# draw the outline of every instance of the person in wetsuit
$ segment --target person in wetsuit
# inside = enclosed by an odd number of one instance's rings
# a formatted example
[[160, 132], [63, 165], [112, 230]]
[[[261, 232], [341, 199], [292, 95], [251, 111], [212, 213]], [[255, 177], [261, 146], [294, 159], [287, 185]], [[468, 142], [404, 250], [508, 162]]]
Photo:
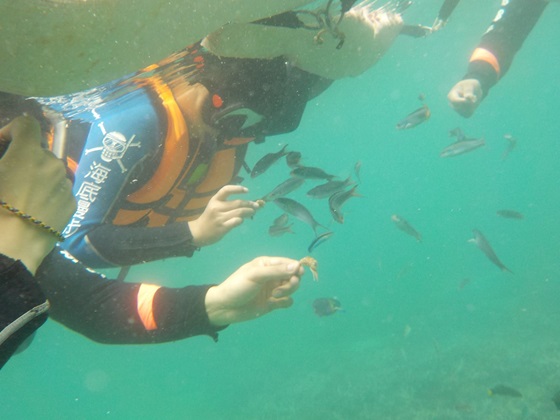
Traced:
[[483, 36], [478, 46], [471, 55], [466, 75], [448, 92], [448, 99], [452, 108], [463, 117], [471, 117], [484, 98], [488, 95], [489, 91], [508, 71], [516, 54], [535, 25], [549, 2], [545, 0], [512, 0], [503, 2], [501, 7], [494, 20]]
[[[327, 86], [332, 79], [299, 68], [313, 65], [314, 57], [296, 49], [285, 56], [233, 58], [225, 51], [218, 56], [195, 45], [185, 51], [184, 57], [193, 73], [188, 72], [182, 83], [174, 84], [141, 73], [132, 81], [143, 88], [128, 110], [137, 117], [133, 125], [124, 121], [126, 114], [110, 113], [110, 108], [96, 108], [92, 118], [70, 123], [69, 138], [76, 138], [73, 129], [85, 133], [83, 137], [99, 143], [69, 142], [68, 147], [57, 147], [56, 129], [52, 149], [61, 153], [76, 176], [75, 191], [78, 198], [78, 213], [89, 208], [87, 216], [98, 215], [81, 245], [68, 234], [68, 244], [79, 252], [82, 245], [82, 258], [110, 265], [143, 261], [152, 256], [142, 240], [134, 241], [152, 229], [148, 245], [158, 257], [189, 254], [194, 244], [187, 234], [174, 236], [177, 242], [152, 234], [201, 214], [215, 191], [235, 178], [248, 142], [273, 134], [291, 131], [297, 127], [307, 101]], [[217, 332], [229, 324], [256, 318], [272, 310], [290, 306], [303, 271], [298, 261], [279, 257], [259, 257], [242, 266], [222, 283], [178, 288], [168, 288], [149, 283], [126, 283], [108, 279], [83, 265], [66, 250], [57, 250], [50, 253], [37, 271], [37, 280], [51, 304], [50, 317], [93, 340], [104, 343], [158, 343], [203, 334], [217, 338]], [[373, 56], [359, 55], [356, 67], [337, 61], [329, 70], [339, 74], [347, 66], [356, 74], [376, 61], [400, 31], [400, 18], [383, 16], [372, 23], [369, 14], [360, 12], [353, 20], [369, 31], [369, 42], [379, 40], [372, 48]], [[363, 31], [353, 31], [335, 27], [323, 34], [324, 39], [315, 44], [314, 38], [322, 31], [315, 28], [310, 31], [294, 20], [296, 29], [305, 34], [312, 47], [337, 49], [344, 38], [341, 50], [346, 54], [356, 38], [365, 43]], [[109, 196], [105, 210], [95, 213], [92, 206], [102, 202], [99, 187], [107, 182], [108, 168], [122, 187], [119, 197]], [[117, 225], [135, 232], [128, 241], [112, 244], [112, 254], [103, 251], [106, 239], [95, 238], [95, 228], [105, 229], [109, 239], [121, 240], [110, 231]], [[283, 22], [277, 29], [272, 21], [270, 25], [254, 23], [273, 37], [286, 29]], [[140, 143], [144, 153], [133, 158], [139, 133], [153, 133]], [[216, 41], [222, 33], [212, 40], [212, 45], [236, 49], [236, 45]], [[76, 229], [76, 220], [72, 220], [67, 229]], [[140, 249], [133, 251], [130, 244], [139, 244]]]
[[[336, 77], [363, 70], [375, 62], [397, 36], [402, 26], [400, 15], [368, 15], [358, 11], [342, 20], [340, 26], [325, 34], [323, 44], [315, 46], [313, 37], [319, 31], [307, 29], [300, 14], [291, 12], [249, 25], [235, 26], [223, 30], [126, 80], [114, 83], [113, 88], [133, 91], [61, 123], [63, 133], [55, 131], [53, 149], [64, 156], [75, 173], [74, 191], [79, 208], [64, 232], [66, 239], [63, 247], [79, 260], [90, 267], [126, 266], [169, 257], [192, 256], [196, 249], [216, 242], [245, 218], [252, 217], [258, 206], [254, 201], [227, 200], [230, 194], [246, 192], [241, 186], [223, 186], [236, 183], [249, 143], [263, 141], [266, 136], [290, 132], [298, 127], [307, 102], [328, 87]], [[268, 48], [287, 32], [310, 42], [302, 48], [283, 42], [285, 54], [271, 57]], [[364, 27], [369, 31], [372, 56], [364, 58], [362, 51], [356, 52], [354, 38], [363, 35]], [[250, 50], [244, 50], [244, 40], [231, 41], [247, 32], [260, 34]], [[317, 59], [326, 55], [334, 64], [326, 68]], [[345, 63], [339, 63], [341, 58], [357, 56], [355, 65], [347, 58]], [[57, 145], [57, 138], [66, 138], [65, 146]]]

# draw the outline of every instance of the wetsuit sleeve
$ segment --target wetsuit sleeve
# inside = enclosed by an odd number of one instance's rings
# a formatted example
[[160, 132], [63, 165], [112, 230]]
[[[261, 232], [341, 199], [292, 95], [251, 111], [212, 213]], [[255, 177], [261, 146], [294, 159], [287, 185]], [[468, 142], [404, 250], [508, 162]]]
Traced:
[[484, 35], [471, 57], [467, 73], [463, 79], [476, 79], [480, 82], [485, 97], [489, 90], [493, 86], [507, 73], [516, 54], [540, 17], [548, 2], [544, 0], [512, 0], [505, 5], [501, 7], [496, 17]]
[[206, 312], [204, 300], [210, 285], [190, 286], [182, 288], [168, 288], [146, 283], [126, 283], [110, 279], [85, 267], [66, 252], [54, 249], [46, 258], [38, 269], [36, 278], [51, 304], [51, 317], [71, 329], [97, 342], [108, 344], [135, 344], [168, 342], [198, 335], [208, 335], [217, 340], [217, 331], [223, 329], [211, 326]]
[[34, 278], [21, 261], [16, 261], [0, 253], [0, 370], [19, 346], [26, 339], [46, 321], [49, 304]]
[[178, 223], [162, 228], [145, 227], [140, 223], [135, 226], [115, 227], [110, 223], [113, 211], [122, 205], [123, 197], [143, 183], [142, 173], [148, 172], [152, 161], [160, 149], [160, 140], [164, 134], [161, 123], [163, 119], [148, 92], [138, 90], [128, 104], [123, 108], [119, 101], [101, 108], [93, 113], [76, 173], [73, 191], [77, 201], [77, 210], [63, 232], [66, 238], [63, 247], [86, 264], [95, 268], [136, 264], [145, 261], [177, 256], [191, 256], [196, 248], [192, 243], [192, 237], [187, 222]]
[[101, 224], [88, 233], [86, 237], [90, 246], [106, 261], [117, 266], [125, 266], [179, 256], [191, 257], [198, 248], [193, 243], [193, 238], [187, 222], [178, 222], [160, 227], [146, 227], [116, 226], [108, 224]]

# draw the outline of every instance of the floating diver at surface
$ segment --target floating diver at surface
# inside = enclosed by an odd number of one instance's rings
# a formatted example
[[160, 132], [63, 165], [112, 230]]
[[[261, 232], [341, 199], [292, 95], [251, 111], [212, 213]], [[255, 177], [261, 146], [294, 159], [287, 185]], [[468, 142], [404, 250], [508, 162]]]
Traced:
[[500, 268], [502, 271], [506, 271], [512, 273], [514, 273], [502, 263], [497, 256], [489, 243], [483, 234], [478, 229], [473, 229], [474, 238], [469, 239], [468, 242], [475, 243], [480, 250], [487, 256], [490, 261]]
[[316, 315], [322, 317], [331, 315], [341, 310], [342, 310], [341, 304], [339, 300], [335, 298], [319, 298], [314, 300], [313, 305], [314, 311]]
[[418, 242], [422, 242], [422, 235], [414, 228], [403, 218], [395, 214], [391, 216], [391, 219], [399, 229], [411, 236], [415, 238]]

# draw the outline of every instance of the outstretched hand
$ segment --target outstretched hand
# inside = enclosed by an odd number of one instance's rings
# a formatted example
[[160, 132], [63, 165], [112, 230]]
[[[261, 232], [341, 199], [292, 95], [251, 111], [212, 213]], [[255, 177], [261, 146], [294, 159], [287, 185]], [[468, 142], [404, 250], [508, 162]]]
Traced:
[[[18, 117], [6, 126], [0, 129], [0, 145], [8, 148], [0, 160], [0, 198], [12, 206], [40, 220], [59, 231], [63, 229], [76, 208], [75, 198], [72, 194], [72, 183], [66, 176], [64, 164], [50, 152], [41, 147], [41, 133], [39, 123], [31, 117]], [[0, 244], [0, 252], [12, 258], [21, 260], [33, 274], [37, 267], [56, 242], [56, 237], [44, 229], [20, 218], [4, 209], [0, 209], [0, 223], [2, 234], [2, 240]]]
[[235, 185], [228, 185], [221, 188], [210, 200], [206, 208], [199, 218], [189, 223], [194, 245], [200, 247], [210, 245], [220, 240], [230, 231], [243, 223], [244, 219], [252, 217], [260, 206], [256, 202], [244, 200], [228, 200], [229, 195], [247, 193], [248, 189], [246, 187]]
[[460, 81], [452, 88], [448, 94], [448, 99], [451, 106], [457, 113], [466, 118], [471, 117], [483, 99], [483, 94], [480, 82], [475, 79], [466, 79]]
[[261, 316], [276, 309], [291, 307], [293, 302], [291, 296], [299, 287], [300, 278], [303, 274], [303, 269], [297, 260], [280, 257], [259, 257], [242, 266], [222, 283], [209, 289], [205, 299], [206, 310], [211, 323], [216, 326], [223, 326], [228, 324], [250, 320]]

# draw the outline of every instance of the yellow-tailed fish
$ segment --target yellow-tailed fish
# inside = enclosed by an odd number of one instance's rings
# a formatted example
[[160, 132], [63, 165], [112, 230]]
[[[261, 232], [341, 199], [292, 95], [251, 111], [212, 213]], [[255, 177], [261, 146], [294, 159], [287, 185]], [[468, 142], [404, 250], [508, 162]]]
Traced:
[[397, 123], [396, 128], [398, 130], [410, 129], [428, 120], [431, 114], [430, 110], [427, 105], [423, 105], [422, 107], [409, 114], [409, 115]]
[[506, 271], [512, 273], [512, 271], [508, 268], [501, 262], [497, 256], [489, 243], [483, 234], [478, 229], [473, 229], [474, 238], [468, 240], [468, 242], [475, 243], [480, 250], [486, 255], [489, 260], [497, 266], [503, 271]]

